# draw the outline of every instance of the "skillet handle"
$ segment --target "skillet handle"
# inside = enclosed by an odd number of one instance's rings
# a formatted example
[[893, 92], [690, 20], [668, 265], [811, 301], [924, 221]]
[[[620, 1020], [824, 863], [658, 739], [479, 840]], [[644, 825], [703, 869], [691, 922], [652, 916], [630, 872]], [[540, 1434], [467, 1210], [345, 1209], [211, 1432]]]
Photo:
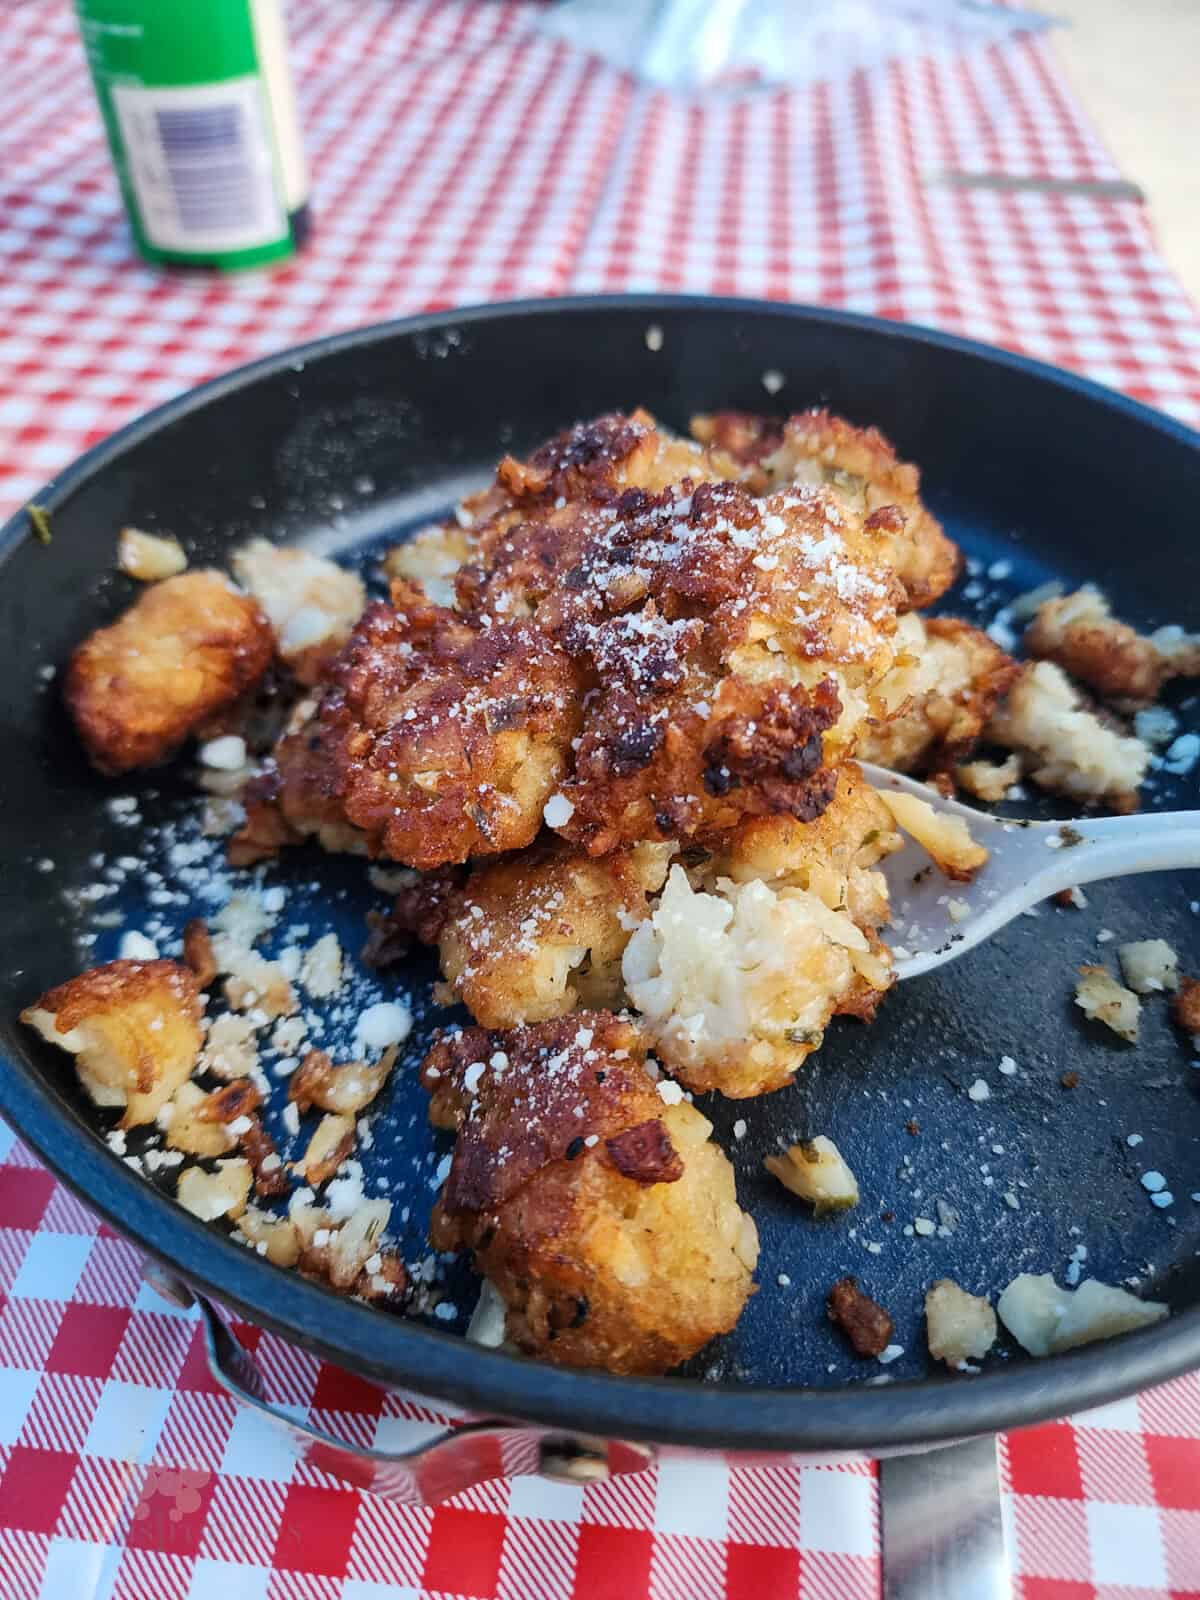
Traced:
[[388, 1451], [359, 1445], [295, 1420], [263, 1399], [261, 1377], [249, 1352], [236, 1340], [214, 1304], [157, 1265], [145, 1263], [142, 1276], [165, 1300], [184, 1308], [196, 1307], [200, 1315], [208, 1366], [214, 1381], [239, 1404], [253, 1409], [288, 1434], [302, 1459], [352, 1486], [401, 1503], [430, 1506], [491, 1479], [529, 1474], [575, 1484], [603, 1481], [616, 1475], [644, 1470], [654, 1460], [654, 1447], [493, 1419], [474, 1420], [438, 1431], [408, 1450]]

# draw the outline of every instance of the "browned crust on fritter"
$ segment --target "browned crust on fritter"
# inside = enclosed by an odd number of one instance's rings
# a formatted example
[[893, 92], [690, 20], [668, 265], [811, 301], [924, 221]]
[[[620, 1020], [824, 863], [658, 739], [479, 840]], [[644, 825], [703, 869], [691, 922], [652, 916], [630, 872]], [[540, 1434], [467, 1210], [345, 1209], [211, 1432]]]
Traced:
[[677, 1181], [683, 1176], [683, 1164], [662, 1122], [656, 1118], [652, 1118], [605, 1140], [605, 1147], [612, 1164], [623, 1176], [643, 1185]]
[[149, 586], [115, 623], [95, 631], [74, 651], [65, 677], [64, 696], [92, 762], [104, 773], [115, 774], [165, 761], [205, 721], [235, 702], [267, 670], [273, 655], [273, 636], [267, 620], [253, 600], [240, 593], [218, 572], [200, 569]]
[[[457, 1126], [460, 1137], [439, 1206], [445, 1215], [480, 1211], [506, 1203], [540, 1170], [555, 1161], [579, 1158], [586, 1135], [597, 1134], [600, 1143], [662, 1111], [662, 1104], [644, 1067], [646, 1046], [636, 1026], [605, 1013], [582, 1012], [505, 1032], [474, 1028], [439, 1039], [421, 1066], [421, 1080], [431, 1094], [430, 1115], [436, 1126]], [[498, 1051], [509, 1059], [499, 1074], [489, 1064], [472, 1096], [463, 1089], [463, 1077], [472, 1063], [488, 1063]]]
[[1200, 671], [1200, 660], [1192, 660], [1185, 651], [1178, 659], [1163, 654], [1152, 640], [1111, 615], [1084, 616], [1063, 626], [1057, 621], [1059, 610], [1072, 604], [1079, 597], [1071, 596], [1044, 603], [1026, 630], [1023, 643], [1032, 656], [1053, 661], [1103, 699], [1116, 702], [1128, 709], [1151, 704], [1169, 678]]
[[1172, 1002], [1172, 1017], [1176, 1024], [1186, 1032], [1195, 1036], [1200, 1036], [1200, 980], [1186, 976], [1180, 976], [1178, 991]]
[[302, 833], [321, 823], [348, 822], [363, 832], [370, 850], [420, 869], [431, 869], [475, 855], [506, 851], [528, 845], [541, 826], [541, 810], [564, 770], [578, 722], [576, 676], [569, 659], [544, 636], [525, 624], [482, 625], [427, 603], [416, 589], [396, 584], [392, 603], [369, 606], [330, 675], [330, 684], [312, 721], [278, 746], [279, 809], [287, 825]]
[[[199, 1020], [203, 1007], [196, 977], [187, 967], [169, 959], [143, 960], [120, 959], [86, 971], [46, 992], [36, 1003], [36, 1008], [53, 1013], [57, 1032], [66, 1033], [93, 1016], [143, 999], [152, 1000], [169, 993], [173, 1003], [187, 1016]], [[148, 1082], [138, 1087], [149, 1088]]]
[[830, 1320], [844, 1332], [858, 1355], [864, 1357], [877, 1357], [888, 1347], [894, 1330], [893, 1320], [886, 1310], [861, 1290], [855, 1277], [847, 1275], [833, 1285], [828, 1295], [828, 1313]]
[[875, 427], [860, 428], [822, 408], [792, 414], [785, 422], [734, 412], [692, 418], [692, 433], [708, 445], [721, 448], [743, 464], [749, 485], [761, 493], [799, 475], [810, 475], [804, 464], [869, 517], [890, 506], [902, 513], [903, 522], [877, 522], [878, 530], [892, 533], [891, 554], [895, 572], [905, 588], [907, 608], [918, 609], [931, 604], [953, 584], [962, 564], [959, 551], [920, 499], [920, 474], [916, 465], [900, 460], [887, 438]]

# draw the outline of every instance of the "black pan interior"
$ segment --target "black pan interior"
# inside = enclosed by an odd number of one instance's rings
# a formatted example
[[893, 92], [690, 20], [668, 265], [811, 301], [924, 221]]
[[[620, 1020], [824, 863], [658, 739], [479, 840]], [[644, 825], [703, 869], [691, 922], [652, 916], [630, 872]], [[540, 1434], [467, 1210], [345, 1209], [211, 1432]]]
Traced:
[[[12, 1020], [22, 1005], [81, 966], [70, 894], [104, 879], [97, 861], [136, 851], [138, 836], [104, 802], [135, 793], [147, 824], [175, 821], [186, 838], [195, 792], [179, 770], [108, 784], [82, 761], [47, 676], [82, 634], [129, 602], [131, 587], [113, 568], [114, 531], [125, 524], [177, 533], [198, 565], [253, 535], [309, 542], [375, 573], [378, 553], [482, 480], [501, 451], [528, 447], [573, 419], [640, 403], [681, 429], [692, 411], [726, 406], [776, 412], [819, 403], [880, 427], [922, 468], [927, 497], [972, 561], [943, 610], [988, 621], [1008, 599], [1050, 578], [1099, 581], [1135, 624], [1200, 626], [1200, 546], [1189, 524], [1200, 486], [1200, 452], [1186, 431], [1088, 385], [954, 341], [859, 318], [721, 302], [625, 300], [500, 309], [366, 331], [237, 373], [117, 436], [40, 498], [52, 509], [53, 544], [42, 548], [17, 518], [3, 548], [0, 623], [11, 656], [0, 686], [8, 775], [2, 790], [4, 865], [0, 919], [0, 1040], [8, 1057], [0, 1106], [104, 1211], [255, 1316], [367, 1373], [494, 1408], [658, 1436], [757, 1443], [896, 1444], [1064, 1411], [1200, 1361], [1200, 1051], [1168, 1023], [1165, 1004], [1147, 1003], [1137, 1048], [1085, 1022], [1070, 1002], [1075, 969], [1131, 938], [1164, 937], [1200, 973], [1200, 875], [1151, 876], [1095, 887], [1085, 911], [1045, 906], [961, 961], [896, 993], [873, 1026], [836, 1025], [794, 1088], [752, 1103], [704, 1101], [762, 1234], [760, 1288], [735, 1331], [692, 1364], [703, 1383], [632, 1384], [560, 1374], [455, 1346], [476, 1292], [468, 1271], [443, 1264], [454, 1317], [427, 1334], [341, 1302], [229, 1247], [155, 1197], [85, 1130], [98, 1120], [81, 1102], [66, 1057], [38, 1045]], [[928, 1376], [920, 1309], [924, 1288], [941, 1275], [993, 1294], [1019, 1271], [1064, 1273], [1083, 1246], [1082, 1272], [1169, 1300], [1175, 1317], [1165, 1329], [1033, 1369], [1010, 1344], [971, 1383]], [[447, 1017], [427, 1000], [432, 968], [417, 961], [395, 980], [419, 1016], [363, 1165], [393, 1200], [406, 1258], [420, 1257], [441, 1143], [428, 1132], [414, 1070], [430, 1028]], [[763, 1153], [816, 1132], [833, 1136], [859, 1177], [864, 1203], [848, 1219], [814, 1224], [762, 1170]], [[359, 948], [364, 910], [384, 904], [358, 863], [302, 852], [281, 864], [291, 922], [338, 929], [345, 950]], [[886, 1369], [855, 1361], [822, 1314], [829, 1283], [850, 1271], [893, 1312], [904, 1354]], [[155, 914], [178, 925], [204, 904], [157, 907], [155, 882], [138, 867], [110, 900], [138, 928]], [[1196, 772], [1154, 775], [1151, 805], [1197, 806]], [[1185, 728], [1200, 727], [1200, 698], [1186, 687], [1167, 696]], [[1165, 1174], [1175, 1203], [1157, 1210], [1138, 1178], [1149, 1168]], [[118, 930], [99, 930], [92, 959], [115, 955]], [[911, 1231], [917, 1217], [951, 1225], [929, 1238]], [[992, 1097], [978, 1104], [965, 1091], [981, 1076]], [[1008, 810], [1051, 815], [1037, 800]], [[786, 1400], [752, 1391], [784, 1385]]]

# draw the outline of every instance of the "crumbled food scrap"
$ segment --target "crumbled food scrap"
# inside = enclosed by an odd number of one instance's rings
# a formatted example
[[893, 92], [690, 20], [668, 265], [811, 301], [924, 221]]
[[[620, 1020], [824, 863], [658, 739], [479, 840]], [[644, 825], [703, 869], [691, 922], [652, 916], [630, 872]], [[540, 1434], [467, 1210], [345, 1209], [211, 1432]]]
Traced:
[[289, 1081], [288, 1096], [303, 1113], [316, 1106], [323, 1110], [340, 1114], [357, 1113], [373, 1101], [388, 1078], [397, 1056], [397, 1049], [392, 1045], [374, 1065], [358, 1061], [335, 1065], [325, 1051], [313, 1049], [308, 1052]]
[[233, 1080], [250, 1074], [257, 1068], [259, 1063], [255, 1024], [246, 1017], [227, 1011], [211, 1021], [200, 1059], [200, 1069], [224, 1080]]
[[1018, 782], [1023, 774], [1023, 768], [1019, 755], [1011, 754], [1002, 762], [994, 762], [980, 759], [958, 765], [954, 771], [955, 782], [967, 792], [988, 803], [998, 803], [1004, 799], [1009, 788]]
[[1163, 1303], [1141, 1300], [1124, 1290], [1093, 1280], [1085, 1280], [1074, 1290], [1060, 1288], [1050, 1275], [1021, 1274], [1008, 1285], [998, 1301], [999, 1318], [1028, 1353], [1038, 1358], [1156, 1323], [1168, 1315], [1168, 1307]]
[[212, 925], [219, 934], [227, 935], [231, 945], [247, 949], [274, 926], [277, 917], [267, 909], [263, 894], [256, 892], [235, 892], [212, 919]]
[[1151, 748], [1158, 748], [1169, 745], [1177, 734], [1179, 725], [1177, 715], [1167, 708], [1156, 705], [1137, 711], [1134, 718], [1134, 734]]
[[225, 999], [234, 1010], [261, 1013], [268, 1019], [293, 1014], [298, 1008], [297, 997], [281, 966], [240, 944], [233, 936], [222, 933], [212, 939], [212, 950], [218, 972], [228, 975], [224, 985]]
[[784, 1154], [764, 1158], [764, 1165], [785, 1187], [812, 1206], [817, 1216], [841, 1212], [857, 1205], [860, 1198], [859, 1187], [853, 1173], [833, 1142], [824, 1135], [792, 1145]]
[[187, 1154], [208, 1158], [227, 1154], [235, 1148], [237, 1141], [222, 1122], [202, 1115], [210, 1096], [193, 1082], [189, 1081], [182, 1084], [160, 1112], [157, 1120], [163, 1129], [166, 1144]]
[[472, 515], [464, 510], [466, 520], [436, 524], [419, 531], [404, 543], [391, 548], [382, 564], [388, 577], [402, 579], [419, 585], [430, 602], [451, 609], [456, 603], [454, 577], [477, 550], [478, 542], [470, 530]]
[[330, 932], [318, 939], [305, 953], [300, 966], [299, 981], [311, 997], [318, 999], [330, 998], [341, 986], [343, 981], [342, 958], [341, 948], [336, 934]]
[[480, 1294], [465, 1335], [467, 1340], [488, 1348], [498, 1348], [505, 1343], [506, 1305], [493, 1284], [485, 1278], [481, 1285]]
[[[197, 755], [201, 767], [216, 773], [233, 774], [241, 775], [247, 764], [247, 752], [246, 741], [241, 735], [225, 734], [210, 738], [198, 748]], [[223, 779], [216, 792], [225, 793], [225, 785]], [[208, 774], [202, 781], [208, 782]]]
[[1178, 956], [1171, 946], [1161, 939], [1132, 941], [1118, 947], [1117, 954], [1126, 983], [1137, 995], [1178, 989]]
[[412, 1013], [407, 1007], [397, 1002], [381, 1001], [367, 1007], [357, 1019], [354, 1035], [354, 1050], [361, 1055], [385, 1051], [390, 1047], [404, 1042], [412, 1030]]
[[252, 1175], [250, 1163], [243, 1158], [235, 1157], [218, 1162], [212, 1172], [196, 1167], [183, 1167], [177, 1180], [176, 1195], [182, 1206], [203, 1221], [213, 1221], [224, 1217], [237, 1218], [245, 1211], [251, 1187]]
[[857, 1354], [863, 1357], [880, 1357], [888, 1349], [894, 1329], [893, 1319], [885, 1309], [861, 1290], [855, 1277], [846, 1276], [834, 1284], [828, 1295], [828, 1316], [846, 1335]]
[[885, 788], [877, 791], [899, 827], [914, 838], [946, 876], [957, 881], [969, 881], [988, 859], [989, 851], [973, 839], [963, 818], [937, 811], [930, 803], [910, 794]]
[[988, 1101], [991, 1097], [990, 1087], [983, 1078], [977, 1077], [968, 1088], [967, 1092], [968, 1098], [977, 1103]]
[[249, 1204], [237, 1220], [238, 1230], [268, 1259], [283, 1268], [297, 1265], [301, 1251], [300, 1232], [290, 1218], [278, 1216]]
[[193, 971], [199, 988], [206, 989], [211, 985], [217, 975], [217, 969], [210, 932], [203, 919], [193, 918], [185, 926], [183, 932], [183, 961]]
[[257, 538], [234, 552], [231, 563], [234, 576], [261, 606], [274, 632], [277, 652], [302, 684], [314, 685], [350, 635], [366, 604], [366, 591], [362, 578], [327, 559], [298, 547], [280, 547]]
[[221, 573], [199, 569], [149, 586], [118, 621], [93, 633], [73, 652], [64, 687], [65, 698], [93, 764], [106, 773], [115, 774], [164, 761], [202, 724], [237, 701], [266, 670], [272, 654], [271, 629], [253, 601], [238, 592]]
[[1055, 903], [1065, 909], [1085, 909], [1089, 902], [1083, 891], [1076, 886], [1059, 891], [1053, 896]]
[[1148, 769], [1149, 751], [1140, 740], [1115, 730], [1089, 709], [1081, 693], [1052, 661], [1026, 663], [990, 723], [986, 737], [1021, 754], [1026, 771], [1039, 786], [1089, 804], [1102, 803], [1121, 813], [1138, 809], [1138, 789]]
[[389, 1200], [361, 1200], [350, 1214], [340, 1219], [325, 1210], [309, 1204], [291, 1204], [288, 1215], [300, 1238], [299, 1270], [305, 1275], [324, 1281], [334, 1289], [374, 1303], [398, 1304], [407, 1292], [408, 1278], [399, 1255], [383, 1244], [391, 1210]]
[[1075, 988], [1075, 1002], [1089, 1019], [1100, 1021], [1121, 1037], [1131, 1043], [1137, 1043], [1141, 1005], [1135, 993], [1117, 982], [1108, 969], [1101, 965], [1084, 965], [1079, 968], [1081, 976]]
[[1200, 636], [1186, 636], [1181, 629], [1164, 629], [1147, 637], [1113, 617], [1106, 597], [1091, 585], [1042, 604], [1023, 638], [1029, 654], [1053, 661], [1104, 698], [1127, 708], [1150, 705], [1170, 677], [1200, 675]]
[[1069, 1071], [1062, 1074], [1059, 1081], [1062, 1088], [1066, 1090], [1072, 1090], [1078, 1087], [1081, 1080], [1079, 1072]]
[[435, 1126], [456, 1128], [458, 1137], [430, 1232], [435, 1249], [473, 1249], [477, 1267], [495, 1286], [507, 1308], [507, 1334], [518, 1348], [560, 1364], [629, 1373], [664, 1372], [734, 1325], [752, 1287], [758, 1240], [752, 1219], [738, 1207], [732, 1166], [710, 1138], [711, 1124], [688, 1102], [665, 1105], [645, 1067], [646, 1042], [634, 1025], [602, 1012], [580, 1012], [498, 1035], [476, 1028], [439, 1040], [421, 1069]]
[[187, 557], [177, 539], [172, 536], [157, 536], [132, 527], [125, 527], [118, 534], [118, 566], [126, 575], [139, 581], [150, 583], [173, 577], [187, 569]]
[[80, 1082], [96, 1106], [124, 1108], [121, 1126], [125, 1129], [153, 1121], [160, 1109], [191, 1074], [200, 1054], [202, 1005], [196, 979], [188, 967], [170, 960], [143, 961], [119, 960], [90, 970], [49, 991], [21, 1014], [21, 1020], [74, 1057]]
[[1200, 980], [1189, 976], [1180, 976], [1178, 991], [1172, 1004], [1172, 1018], [1176, 1025], [1190, 1035], [1200, 1035]]
[[300, 1161], [293, 1163], [293, 1170], [311, 1185], [318, 1186], [333, 1177], [341, 1163], [352, 1153], [355, 1140], [355, 1120], [351, 1114], [327, 1113], [320, 1120]]
[[744, 1098], [783, 1086], [822, 1040], [825, 1025], [837, 1011], [869, 1018], [891, 982], [890, 956], [872, 929], [865, 933], [846, 912], [832, 910], [817, 893], [783, 884], [719, 879], [711, 893], [694, 891], [682, 866], [673, 866], [658, 905], [634, 932], [621, 959], [625, 990], [653, 1039], [656, 1052], [680, 1081], [697, 1093], [714, 1087], [731, 1098]]

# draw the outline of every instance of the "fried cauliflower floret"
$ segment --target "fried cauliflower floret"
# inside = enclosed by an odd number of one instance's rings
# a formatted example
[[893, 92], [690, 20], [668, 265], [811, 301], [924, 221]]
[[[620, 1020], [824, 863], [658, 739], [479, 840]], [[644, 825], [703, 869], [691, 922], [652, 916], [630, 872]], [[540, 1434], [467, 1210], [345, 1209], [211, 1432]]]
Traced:
[[1200, 635], [1187, 636], [1178, 628], [1166, 628], [1146, 637], [1113, 616], [1107, 599], [1093, 586], [1085, 586], [1073, 593], [1042, 603], [1023, 638], [1030, 655], [1052, 661], [1104, 698], [1131, 710], [1151, 704], [1166, 681], [1177, 676], [1200, 676]]
[[723, 877], [741, 884], [758, 878], [771, 884], [809, 890], [834, 911], [844, 910], [861, 929], [878, 929], [890, 919], [887, 883], [882, 873], [872, 870], [878, 862], [904, 846], [888, 809], [853, 761], [841, 766], [834, 797], [820, 817], [806, 824], [785, 816], [751, 819], [739, 826], [710, 858], [692, 872], [706, 889]]
[[454, 578], [458, 571], [474, 554], [478, 542], [469, 527], [456, 521], [432, 525], [416, 533], [412, 538], [390, 550], [382, 563], [387, 576], [420, 585], [430, 602], [452, 609], [455, 603]]
[[328, 687], [313, 717], [277, 747], [277, 798], [272, 802], [289, 828], [302, 835], [345, 823], [360, 831], [369, 850], [423, 870], [526, 846], [541, 828], [543, 807], [565, 771], [578, 722], [576, 673], [564, 654], [534, 629], [518, 623], [485, 627], [425, 602], [415, 590], [397, 584], [391, 604], [371, 604], [328, 676]]
[[129, 1128], [153, 1121], [160, 1109], [190, 1076], [200, 1055], [202, 1004], [198, 984], [189, 968], [171, 960], [118, 960], [88, 971], [50, 990], [20, 1016], [47, 1041], [74, 1055], [79, 1081], [96, 1106], [123, 1109], [122, 1127]]
[[758, 1244], [753, 1220], [738, 1207], [731, 1165], [712, 1142], [710, 1123], [675, 1093], [668, 1105], [647, 1072], [644, 1041], [634, 1027], [603, 1012], [583, 1013], [502, 1034], [473, 1029], [435, 1045], [422, 1069], [435, 1124], [459, 1130], [452, 1163], [430, 1227], [436, 1249], [473, 1249], [476, 1264], [506, 1302], [506, 1334], [519, 1349], [561, 1365], [602, 1368], [615, 1373], [660, 1373], [691, 1357], [713, 1337], [733, 1328], [751, 1291]]
[[1121, 813], [1138, 809], [1138, 789], [1146, 773], [1150, 753], [1140, 740], [1113, 730], [1086, 706], [1084, 699], [1059, 666], [1049, 660], [1025, 664], [989, 724], [987, 739], [1021, 754], [1027, 773], [1039, 786], [1087, 804], [1103, 804]]
[[239, 593], [222, 573], [198, 569], [149, 586], [114, 624], [96, 630], [74, 650], [66, 675], [64, 697], [94, 766], [113, 775], [166, 760], [199, 726], [235, 702], [266, 671], [274, 651], [270, 626], [253, 599]]
[[702, 485], [683, 497], [629, 498], [612, 507], [561, 586], [537, 606], [537, 620], [560, 637], [589, 687], [573, 777], [562, 789], [573, 813], [559, 831], [594, 854], [646, 837], [719, 837], [746, 815], [786, 813], [808, 821], [820, 814], [833, 792], [832, 764], [850, 754], [863, 726], [886, 709], [875, 692], [892, 665], [897, 590], [860, 523], [823, 491], [802, 490], [756, 500], [738, 485]]
[[905, 588], [907, 608], [917, 609], [931, 604], [953, 584], [960, 566], [959, 551], [919, 498], [920, 474], [914, 465], [900, 461], [888, 440], [876, 428], [859, 428], [825, 410], [815, 409], [793, 415], [784, 422], [732, 412], [692, 418], [692, 433], [709, 447], [724, 450], [740, 462], [751, 484], [761, 493], [790, 484], [826, 484], [863, 518], [876, 518], [879, 535], [886, 543], [890, 565]]
[[477, 1022], [492, 1029], [542, 1021], [581, 1007], [595, 1009], [617, 1006], [622, 1001], [621, 957], [635, 925], [647, 915], [647, 895], [662, 888], [672, 847], [655, 843], [618, 850], [602, 858], [590, 858], [560, 842], [541, 845], [474, 870], [458, 896], [438, 938], [442, 970], [451, 996], [464, 1002]]
[[900, 707], [884, 721], [866, 732], [857, 749], [862, 758], [898, 771], [923, 775], [948, 772], [969, 754], [985, 730], [1001, 698], [1018, 673], [1018, 665], [983, 632], [958, 619], [943, 617], [926, 619], [909, 613], [898, 624], [896, 638], [897, 661], [881, 689], [891, 703]]
[[711, 893], [694, 892], [682, 867], [674, 867], [653, 915], [633, 933], [622, 960], [625, 988], [661, 1058], [688, 1087], [698, 1092], [716, 1088], [730, 1098], [745, 1098], [783, 1087], [822, 1040], [824, 1027], [837, 1011], [870, 1017], [891, 981], [889, 952], [877, 939], [863, 932], [845, 912], [832, 910], [814, 892], [720, 878]]
[[314, 685], [350, 635], [366, 604], [366, 591], [361, 577], [303, 548], [279, 547], [260, 537], [234, 552], [231, 563], [236, 579], [260, 605], [274, 632], [278, 655], [304, 685]]

